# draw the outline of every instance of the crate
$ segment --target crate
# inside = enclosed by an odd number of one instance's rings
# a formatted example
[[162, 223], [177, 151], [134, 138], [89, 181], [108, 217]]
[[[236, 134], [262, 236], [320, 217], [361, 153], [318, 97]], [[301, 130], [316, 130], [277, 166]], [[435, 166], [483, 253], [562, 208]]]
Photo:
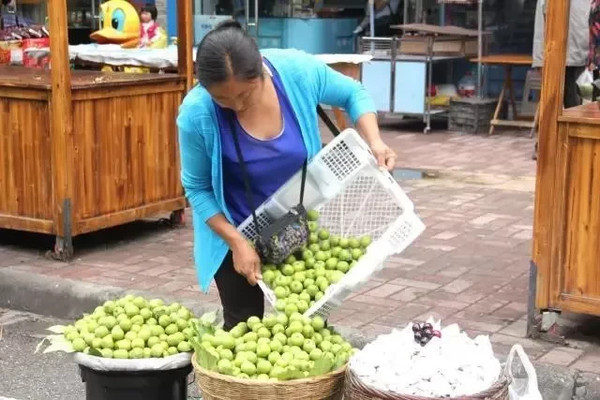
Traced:
[[497, 103], [497, 99], [461, 98], [457, 99], [451, 99], [448, 121], [448, 130], [455, 131], [474, 134], [486, 132], [490, 129], [490, 121], [492, 120], [495, 109]]
[[[377, 271], [381, 269], [387, 256], [401, 252], [423, 232], [425, 226], [415, 213], [413, 204], [390, 174], [379, 169], [369, 147], [354, 130], [348, 128], [321, 150], [308, 165], [307, 171], [304, 206], [308, 209], [317, 209], [320, 213], [319, 224], [333, 234], [349, 237], [371, 235], [373, 241], [357, 264], [338, 283], [330, 285], [322, 298], [306, 311], [305, 316], [318, 315], [327, 317], [332, 310], [341, 304], [345, 297], [363, 284]], [[289, 209], [297, 204], [301, 177], [300, 171], [257, 209], [258, 224], [263, 228], [286, 213]], [[250, 216], [237, 229], [250, 240], [257, 235]], [[258, 282], [270, 304], [274, 306], [276, 299], [273, 292], [262, 282]]]

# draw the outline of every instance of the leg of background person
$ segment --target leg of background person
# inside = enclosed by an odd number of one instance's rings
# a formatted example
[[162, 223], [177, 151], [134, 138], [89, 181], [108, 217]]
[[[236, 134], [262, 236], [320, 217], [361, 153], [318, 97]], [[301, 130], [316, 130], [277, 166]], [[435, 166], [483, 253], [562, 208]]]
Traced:
[[[593, 85], [592, 100], [592, 101], [596, 101], [600, 95], [600, 89]], [[593, 72], [593, 78], [594, 82], [599, 79], [600, 79], [600, 71], [599, 69], [595, 69]]]
[[566, 67], [565, 77], [564, 94], [564, 108], [569, 108], [577, 106], [582, 104], [582, 100], [579, 94], [576, 81], [581, 74], [585, 69], [585, 67]]

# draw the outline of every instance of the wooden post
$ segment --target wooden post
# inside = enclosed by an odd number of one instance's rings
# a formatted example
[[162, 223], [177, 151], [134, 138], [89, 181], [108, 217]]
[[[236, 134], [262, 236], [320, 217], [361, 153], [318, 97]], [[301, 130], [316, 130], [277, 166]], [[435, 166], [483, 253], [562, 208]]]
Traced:
[[189, 91], [193, 85], [194, 66], [192, 53], [194, 41], [193, 36], [192, 4], [192, 0], [177, 0], [178, 44], [178, 74], [186, 76], [186, 91]]
[[71, 82], [70, 66], [68, 50], [67, 15], [66, 0], [48, 0], [49, 29], [51, 33], [50, 49], [51, 55], [51, 74], [50, 129], [52, 160], [53, 192], [53, 205], [55, 218], [54, 222], [57, 235], [63, 243], [56, 249], [60, 257], [63, 252], [66, 259], [72, 255], [71, 232], [72, 218], [70, 208], [73, 192], [73, 169], [74, 161], [72, 122]]
[[536, 307], [543, 309], [550, 305], [549, 292], [551, 286], [551, 264], [557, 260], [556, 253], [561, 233], [555, 229], [560, 221], [555, 218], [555, 203], [558, 199], [558, 195], [556, 185], [560, 183], [556, 176], [557, 167], [556, 162], [558, 155], [558, 117], [562, 114], [567, 38], [569, 26], [568, 21], [570, 5], [570, 1], [548, 1], [545, 29], [545, 45], [542, 87], [539, 109], [540, 114], [539, 137], [534, 220], [533, 245], [533, 260], [537, 267], [537, 285]]

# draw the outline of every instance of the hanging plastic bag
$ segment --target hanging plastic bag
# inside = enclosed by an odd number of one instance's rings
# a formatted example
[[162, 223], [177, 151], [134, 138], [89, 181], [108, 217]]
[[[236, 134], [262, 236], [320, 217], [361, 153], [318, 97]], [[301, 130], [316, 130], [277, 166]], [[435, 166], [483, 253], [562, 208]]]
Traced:
[[580, 75], [577, 79], [576, 81], [577, 85], [581, 87], [582, 86], [591, 85], [593, 82], [593, 76], [592, 71], [586, 68]]
[[[526, 354], [521, 345], [517, 344], [512, 347], [507, 359], [505, 369], [505, 373], [511, 380], [509, 388], [509, 400], [543, 400], [542, 396], [539, 390], [537, 376], [535, 369]], [[521, 363], [526, 374], [526, 377], [515, 377], [512, 370], [515, 354], [517, 355]]]

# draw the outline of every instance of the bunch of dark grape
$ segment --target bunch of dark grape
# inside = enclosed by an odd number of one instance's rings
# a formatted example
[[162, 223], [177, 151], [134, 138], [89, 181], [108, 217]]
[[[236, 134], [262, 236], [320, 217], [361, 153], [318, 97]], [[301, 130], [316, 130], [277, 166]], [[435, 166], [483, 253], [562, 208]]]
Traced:
[[433, 337], [441, 338], [441, 332], [433, 329], [433, 326], [429, 323], [414, 323], [412, 327], [414, 335], [415, 342], [421, 345], [421, 346], [425, 346]]

